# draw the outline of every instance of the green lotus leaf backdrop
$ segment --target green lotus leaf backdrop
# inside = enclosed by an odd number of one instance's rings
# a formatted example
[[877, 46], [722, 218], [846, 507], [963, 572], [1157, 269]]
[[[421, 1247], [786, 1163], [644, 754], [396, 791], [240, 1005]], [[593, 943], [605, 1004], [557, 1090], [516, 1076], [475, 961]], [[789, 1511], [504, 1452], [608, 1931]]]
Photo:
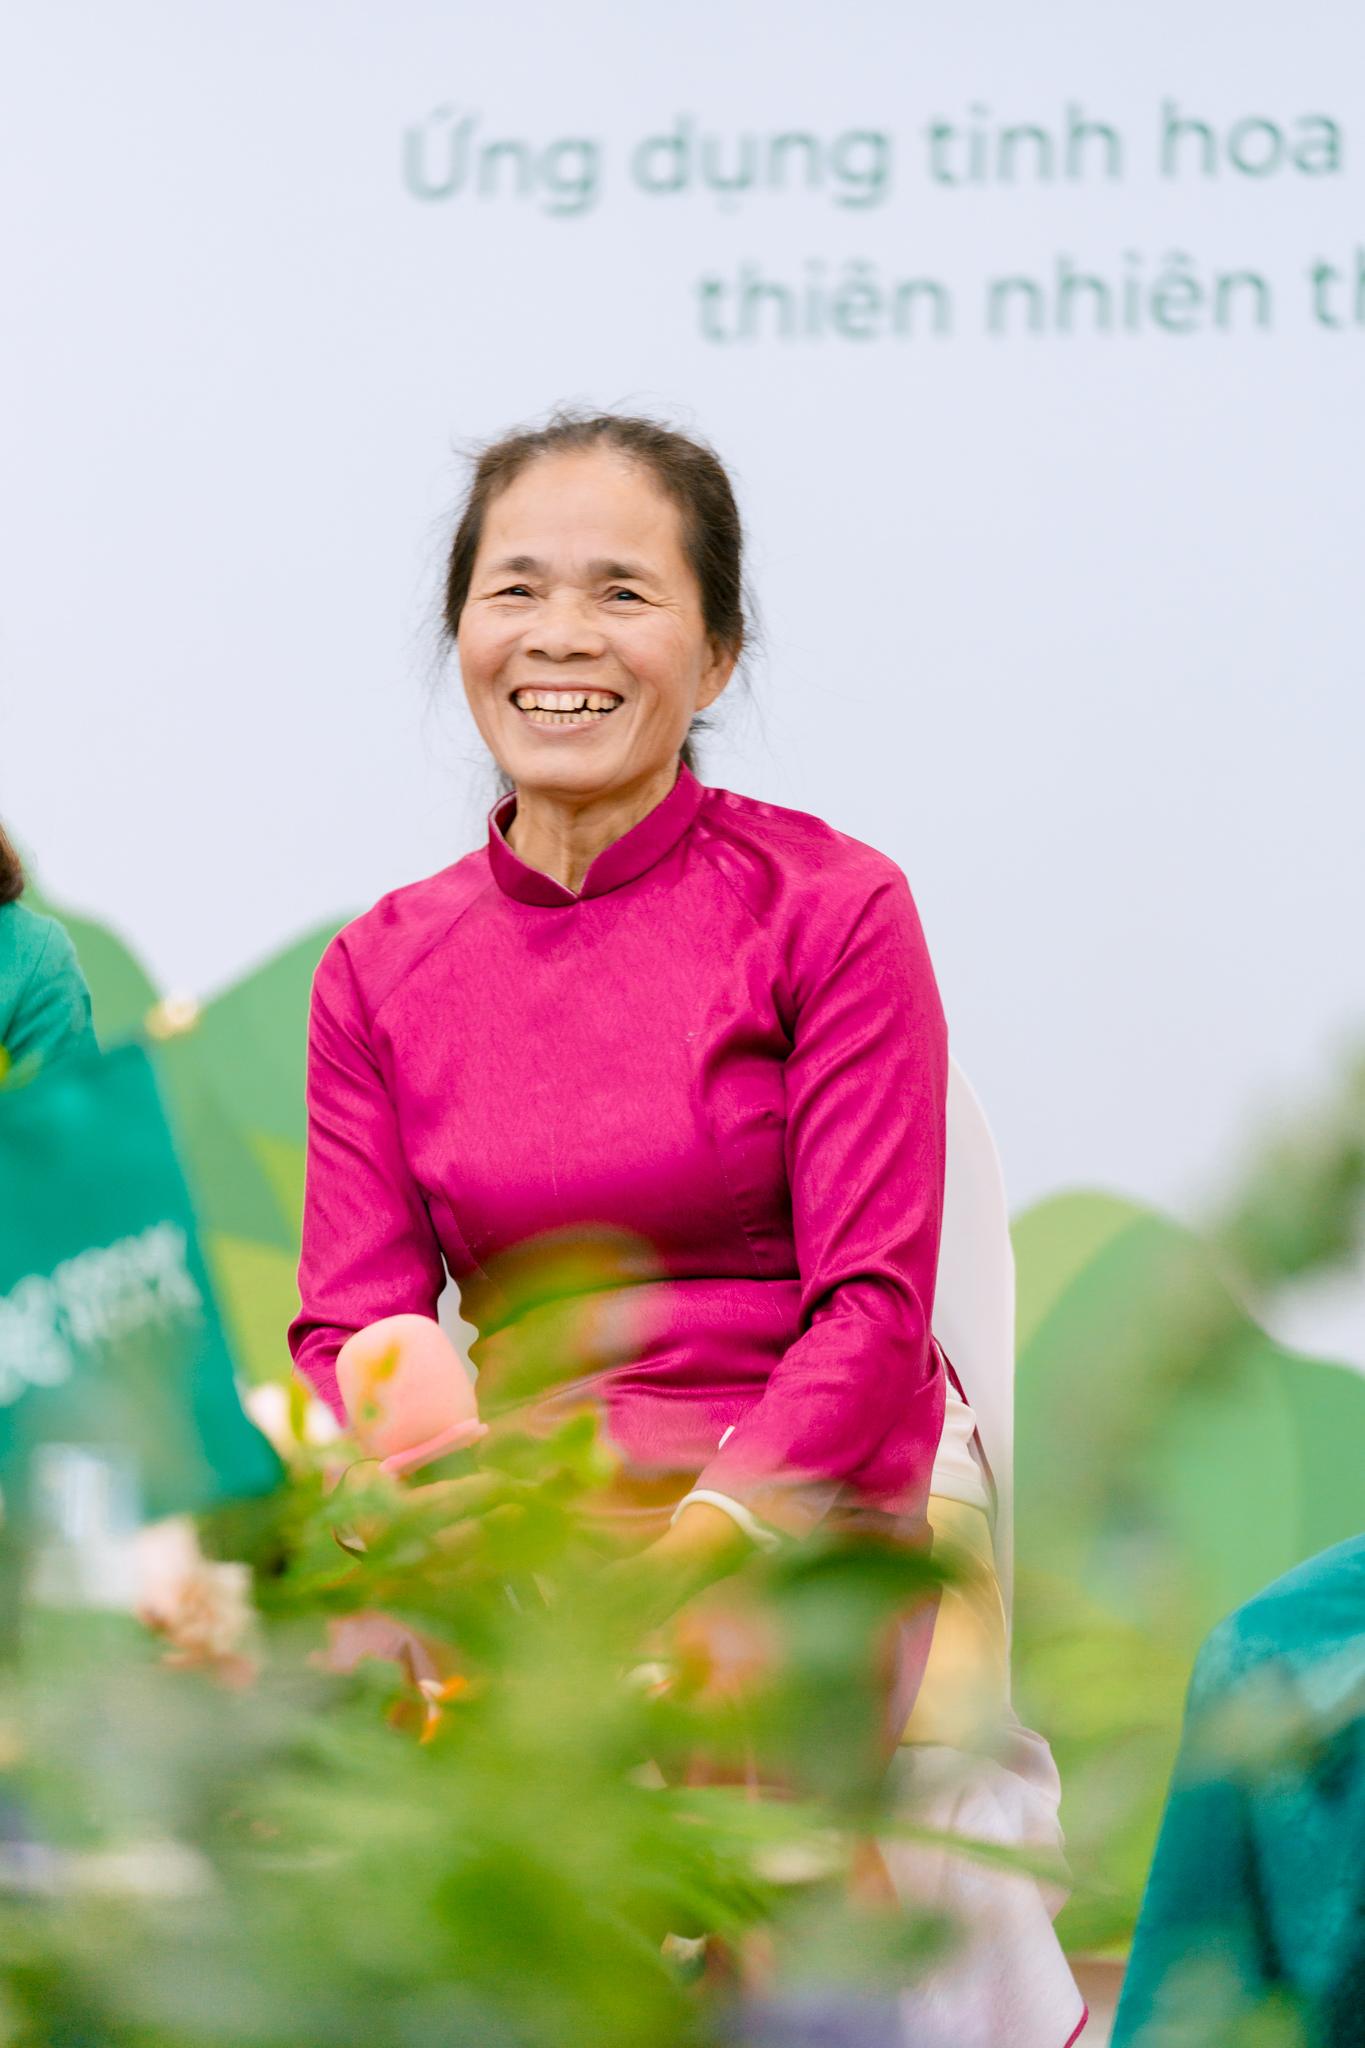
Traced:
[[[1359, 1529], [1359, 1473], [1365, 1460], [1365, 1378], [1349, 1368], [1287, 1351], [1255, 1319], [1211, 1238], [1111, 1193], [1074, 1190], [1029, 1207], [1012, 1224], [1018, 1277], [1016, 1427], [1016, 1697], [1023, 1720], [1047, 1733], [1059, 1763], [1075, 1889], [1062, 1924], [1073, 1949], [1122, 1947], [1130, 1934], [1155, 1835], [1195, 1650], [1212, 1623], [1281, 1572]], [[311, 974], [336, 925], [314, 930], [202, 1004], [188, 1029], [147, 1031], [159, 991], [118, 936], [31, 891], [29, 900], [63, 918], [90, 982], [101, 1041], [143, 1035], [158, 1065], [201, 1221], [205, 1250], [246, 1380], [289, 1380], [285, 1330], [297, 1306], [295, 1279], [304, 1169], [306, 1024]]]
[[1113, 1196], [1076, 1191], [1030, 1208], [1012, 1226], [1018, 1273], [1016, 1462], [1016, 1698], [1024, 1720], [1048, 1733], [1063, 1777], [1064, 1818], [1078, 1885], [1062, 1926], [1074, 1948], [1095, 1949], [1127, 1940], [1153, 1846], [1195, 1650], [1213, 1623], [1293, 1565], [1359, 1531], [1365, 1443], [1365, 1378], [1349, 1367], [1307, 1357], [1279, 1345], [1246, 1309], [1209, 1242], [1164, 1216]]

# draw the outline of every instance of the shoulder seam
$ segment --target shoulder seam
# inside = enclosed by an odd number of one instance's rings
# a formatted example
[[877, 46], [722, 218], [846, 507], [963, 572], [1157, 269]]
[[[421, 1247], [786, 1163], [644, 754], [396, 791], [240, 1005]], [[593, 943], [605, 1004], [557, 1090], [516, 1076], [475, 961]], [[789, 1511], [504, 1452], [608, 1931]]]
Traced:
[[[876, 896], [886, 887], [900, 885], [913, 895], [907, 875], [898, 861], [882, 849], [827, 825], [827, 821], [815, 819], [832, 833], [846, 855], [852, 855], [855, 866], [871, 870], [871, 885], [858, 903], [849, 929], [840, 945], [845, 943]], [[712, 849], [715, 840], [723, 834], [702, 835], [701, 844], [708, 864], [720, 877], [731, 894], [747, 912], [755, 925], [762, 928], [763, 920], [748, 901], [720, 862], [713, 857]]]
[[416, 972], [440, 945], [445, 943], [455, 928], [477, 903], [483, 900], [489, 889], [496, 885], [490, 876], [459, 908], [449, 921], [407, 965], [382, 996], [375, 1003], [371, 1012], [371, 1023], [376, 1024], [383, 1009], [407, 977]]
[[762, 921], [732, 879], [726, 874], [723, 865], [712, 859], [708, 850], [706, 856], [709, 865], [714, 873], [720, 878], [727, 889], [746, 912], [755, 926], [761, 927]]

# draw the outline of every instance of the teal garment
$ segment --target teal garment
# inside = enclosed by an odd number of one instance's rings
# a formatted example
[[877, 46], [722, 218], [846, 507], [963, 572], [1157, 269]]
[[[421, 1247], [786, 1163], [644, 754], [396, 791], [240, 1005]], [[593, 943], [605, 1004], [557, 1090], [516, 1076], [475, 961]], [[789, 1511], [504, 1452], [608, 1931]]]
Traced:
[[23, 1063], [25, 1073], [74, 1053], [96, 1049], [90, 993], [69, 935], [58, 921], [18, 902], [0, 906], [0, 1043], [9, 1061], [0, 1060], [0, 1068], [13, 1073]]
[[279, 1458], [243, 1410], [238, 1375], [151, 1057], [145, 1047], [127, 1042], [107, 1053], [60, 1059], [31, 1085], [0, 1089], [0, 1483], [15, 1527], [50, 1507], [48, 1446], [110, 1457], [133, 1492], [142, 1518], [152, 1522], [275, 1491], [284, 1475]]
[[1200, 1650], [1190, 1688], [1181, 1745], [1137, 1928], [1110, 2048], [1202, 2048], [1260, 2038], [1251, 2015], [1267, 2003], [1279, 2010], [1275, 2042], [1302, 2042], [1306, 2048], [1361, 2048], [1365, 2041], [1365, 1541], [1362, 1534], [1293, 1569], [1219, 1624]]

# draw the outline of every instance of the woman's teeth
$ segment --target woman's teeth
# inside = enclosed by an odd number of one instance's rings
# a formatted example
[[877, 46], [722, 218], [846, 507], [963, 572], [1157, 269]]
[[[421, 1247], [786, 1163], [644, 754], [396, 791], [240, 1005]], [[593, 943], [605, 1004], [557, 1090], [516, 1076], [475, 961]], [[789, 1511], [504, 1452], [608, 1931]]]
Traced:
[[622, 700], [613, 693], [594, 691], [552, 691], [524, 689], [515, 691], [512, 702], [534, 723], [546, 725], [585, 724], [609, 715]]

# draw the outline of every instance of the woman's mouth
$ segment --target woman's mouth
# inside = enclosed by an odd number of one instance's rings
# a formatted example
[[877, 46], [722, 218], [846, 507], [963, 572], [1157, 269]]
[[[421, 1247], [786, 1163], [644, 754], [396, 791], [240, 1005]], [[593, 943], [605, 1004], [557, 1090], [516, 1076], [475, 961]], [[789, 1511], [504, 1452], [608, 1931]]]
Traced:
[[513, 692], [511, 700], [514, 706], [534, 724], [548, 727], [557, 726], [585, 725], [598, 722], [611, 714], [623, 700], [618, 693], [598, 690], [549, 690], [525, 687]]

